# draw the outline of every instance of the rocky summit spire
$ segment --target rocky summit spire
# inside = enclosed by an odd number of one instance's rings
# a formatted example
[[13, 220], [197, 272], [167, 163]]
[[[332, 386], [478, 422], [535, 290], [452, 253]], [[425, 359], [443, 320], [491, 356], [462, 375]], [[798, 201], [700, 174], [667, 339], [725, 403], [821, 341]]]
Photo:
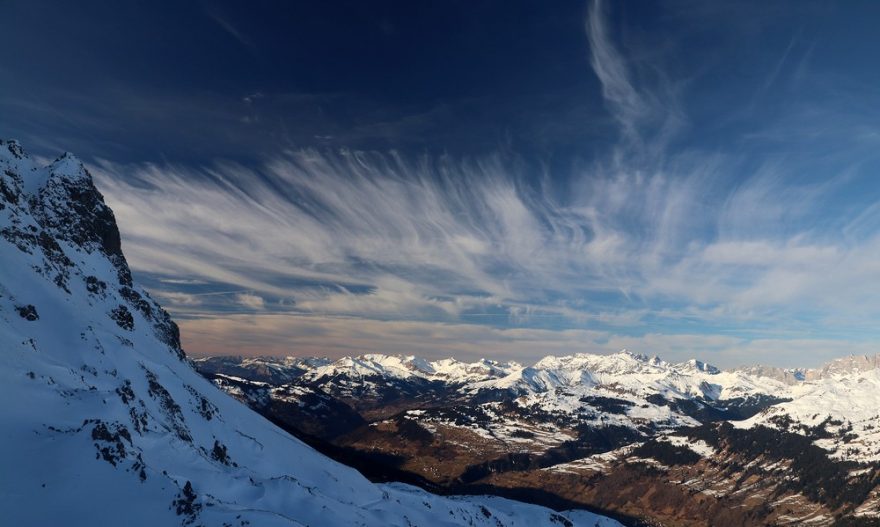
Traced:
[[139, 313], [145, 324], [151, 326], [159, 338], [180, 358], [184, 357], [179, 340], [179, 330], [168, 314], [142, 290], [134, 286], [129, 266], [122, 252], [120, 233], [113, 213], [94, 184], [91, 174], [81, 161], [68, 152], [46, 165], [41, 165], [14, 140], [0, 140], [0, 236], [28, 255], [34, 269], [68, 295], [75, 296], [81, 290], [92, 299], [116, 302], [109, 314], [127, 325], [132, 313]]

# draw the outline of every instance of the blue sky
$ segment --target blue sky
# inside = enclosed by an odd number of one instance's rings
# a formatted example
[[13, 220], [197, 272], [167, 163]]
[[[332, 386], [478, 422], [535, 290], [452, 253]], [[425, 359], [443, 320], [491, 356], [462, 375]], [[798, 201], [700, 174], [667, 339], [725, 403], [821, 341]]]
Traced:
[[877, 353], [880, 306], [880, 184], [877, 180], [880, 108], [876, 3], [773, 2], [543, 3], [527, 2], [308, 2], [236, 4], [230, 2], [82, 4], [14, 2], [4, 6], [0, 42], [9, 52], [0, 65], [0, 132], [43, 156], [70, 149], [87, 162], [119, 220], [125, 251], [139, 279], [179, 318], [187, 351], [196, 354], [345, 355], [372, 352], [533, 360], [547, 354], [631, 350], [677, 360], [695, 357], [723, 366], [753, 363], [808, 367], [848, 353]]

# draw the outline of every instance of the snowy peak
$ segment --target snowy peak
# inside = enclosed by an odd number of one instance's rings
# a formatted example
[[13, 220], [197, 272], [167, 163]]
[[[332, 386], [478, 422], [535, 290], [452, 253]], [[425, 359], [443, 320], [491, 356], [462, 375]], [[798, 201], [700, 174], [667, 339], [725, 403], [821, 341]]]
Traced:
[[484, 358], [473, 362], [466, 362], [452, 358], [435, 360], [409, 355], [366, 354], [333, 360], [324, 358], [274, 357], [247, 358], [219, 357], [195, 359], [199, 361], [233, 360], [238, 366], [253, 369], [272, 369], [280, 372], [288, 368], [286, 375], [292, 378], [304, 375], [312, 379], [346, 376], [354, 378], [381, 377], [388, 379], [421, 379], [456, 384], [486, 383], [482, 387], [512, 387], [518, 383], [538, 391], [572, 385], [591, 385], [625, 380], [644, 381], [661, 378], [678, 379], [692, 378], [698, 382], [721, 383], [740, 381], [758, 385], [769, 382], [774, 387], [779, 383], [792, 386], [824, 378], [846, 376], [880, 368], [880, 356], [853, 356], [837, 359], [817, 369], [790, 368], [786, 369], [760, 365], [724, 370], [697, 359], [672, 364], [660, 358], [623, 350], [609, 355], [581, 353], [563, 356], [546, 356], [528, 368], [516, 362], [497, 361]]
[[692, 359], [685, 362], [677, 364], [673, 367], [677, 370], [684, 372], [701, 372], [711, 374], [717, 374], [721, 372], [721, 370], [714, 366], [695, 359]]
[[829, 378], [834, 379], [857, 376], [861, 373], [880, 369], [880, 354], [874, 355], [852, 355], [835, 359], [815, 369], [799, 368], [782, 368], [758, 365], [737, 368], [733, 371], [752, 376], [777, 380], [793, 386]]
[[367, 354], [358, 356], [341, 358], [336, 360], [312, 357], [256, 357], [252, 358], [234, 357], [207, 357], [194, 359], [200, 370], [208, 374], [219, 373], [231, 374], [245, 379], [276, 384], [292, 381], [301, 377], [310, 381], [332, 382], [337, 379], [367, 380], [372, 379], [441, 382], [452, 386], [503, 378], [524, 368], [516, 362], [501, 362], [483, 358], [474, 362], [466, 362], [451, 358], [432, 361], [421, 357], [401, 355]]
[[120, 234], [113, 213], [106, 205], [100, 192], [95, 188], [91, 176], [81, 162], [71, 155], [64, 155], [47, 167], [48, 176], [45, 182], [39, 190], [37, 198], [42, 206], [39, 216], [47, 228], [52, 228], [56, 237], [69, 240], [84, 248], [88, 252], [99, 250], [112, 257], [122, 258]]
[[787, 385], [796, 385], [805, 381], [809, 370], [805, 369], [790, 369], [767, 366], [757, 365], [737, 368], [732, 371], [745, 375], [754, 377], [770, 379], [782, 382]]
[[520, 364], [500, 362], [484, 359], [471, 363], [463, 362], [452, 358], [433, 361], [414, 356], [370, 354], [353, 357], [345, 357], [329, 363], [318, 365], [305, 375], [313, 379], [330, 378], [342, 376], [357, 378], [378, 376], [390, 379], [403, 379], [416, 378], [432, 381], [441, 381], [453, 384], [504, 377], [512, 371], [521, 368]]
[[594, 390], [632, 394], [642, 399], [647, 397], [678, 398], [697, 398], [713, 401], [763, 395], [784, 396], [788, 385], [773, 379], [763, 379], [741, 372], [726, 372], [698, 360], [676, 363], [623, 350], [611, 355], [579, 354], [564, 356], [547, 356], [528, 368], [514, 362], [500, 362], [484, 359], [470, 363], [454, 359], [430, 360], [414, 356], [373, 354], [324, 361], [287, 358], [238, 359], [218, 358], [198, 359], [199, 369], [207, 374], [221, 373], [259, 382], [311, 384], [329, 393], [352, 399], [368, 396], [391, 397], [409, 391], [427, 396], [426, 388], [483, 400], [498, 391], [512, 395], [554, 393], [559, 390], [578, 392]]
[[830, 378], [837, 378], [845, 376], [851, 376], [863, 372], [875, 370], [880, 368], [880, 354], [871, 356], [859, 355], [852, 355], [836, 359], [815, 370], [808, 371], [806, 376], [807, 380]]
[[300, 377], [307, 372], [331, 363], [329, 359], [309, 357], [302, 358], [290, 357], [282, 358], [229, 356], [231, 357], [206, 357], [192, 359], [201, 372], [211, 375], [220, 374], [229, 375], [250, 381], [268, 383], [276, 385], [289, 383]]
[[494, 378], [501, 378], [522, 367], [519, 363], [513, 362], [501, 362], [483, 358], [473, 363], [462, 362], [452, 358], [432, 362], [437, 377], [444, 376], [448, 379], [453, 380], [469, 381], [477, 379]]
[[[20, 257], [26, 259], [28, 267], [50, 281], [72, 301], [86, 301], [90, 306], [105, 305], [108, 315], [116, 325], [126, 331], [133, 331], [135, 327], [149, 327], [160, 340], [182, 358], [178, 328], [163, 309], [149, 297], [146, 291], [133, 285], [130, 269], [122, 253], [120, 236], [114, 215], [95, 186], [87, 169], [74, 156], [67, 154], [46, 166], [39, 166], [15, 141], [2, 141], [0, 145], [0, 165], [0, 236], [21, 254], [8, 254], [8, 258]], [[0, 285], [8, 288], [29, 282], [28, 272], [10, 263], [4, 265], [6, 283]], [[34, 293], [23, 289], [18, 295], [7, 289], [7, 295], [26, 307], [34, 304], [27, 298]]]
[[771, 407], [738, 425], [745, 428], [761, 425], [793, 432], [811, 437], [817, 445], [829, 451], [832, 457], [866, 462], [880, 462], [880, 398], [880, 369], [871, 367], [874, 357], [856, 357], [841, 358], [815, 371], [819, 377], [806, 381], [792, 389], [790, 400]]
[[20, 190], [29, 196], [33, 196], [50, 183], [57, 184], [63, 181], [75, 184], [83, 184], [88, 185], [92, 183], [91, 177], [84, 165], [77, 157], [67, 151], [46, 166], [39, 165], [21, 146], [16, 140], [0, 140], [0, 164], [8, 176], [17, 178], [21, 184]]
[[[329, 393], [357, 397], [359, 387], [372, 394], [383, 393], [387, 396], [412, 387], [418, 393], [432, 383], [436, 389], [449, 390], [464, 397], [492, 397], [490, 393], [500, 391], [515, 395], [555, 393], [561, 390], [573, 393], [601, 390], [631, 394], [639, 398], [696, 399], [703, 401], [725, 401], [767, 397], [774, 399], [792, 397], [793, 389], [826, 378], [842, 378], [877, 369], [880, 358], [857, 356], [838, 359], [817, 370], [790, 369], [756, 366], [731, 370], [723, 370], [699, 360], [671, 363], [658, 358], [623, 350], [610, 355], [578, 354], [563, 356], [546, 356], [529, 367], [513, 362], [499, 362], [486, 359], [470, 362], [453, 359], [431, 360], [410, 355], [371, 354], [334, 360], [322, 359], [270, 358], [242, 360], [238, 365], [251, 371], [225, 369], [226, 373], [252, 380], [274, 382], [264, 373], [270, 369], [287, 378], [286, 382], [313, 383]], [[200, 366], [201, 370], [210, 373], [210, 368]]]
[[511, 372], [506, 378], [495, 380], [487, 380], [473, 387], [477, 389], [511, 389], [522, 392], [541, 392], [565, 387], [615, 385], [631, 390], [642, 391], [647, 390], [680, 392], [686, 394], [698, 394], [712, 398], [718, 397], [723, 389], [715, 384], [721, 371], [713, 366], [694, 360], [679, 364], [671, 364], [655, 356], [651, 357], [623, 350], [610, 355], [578, 354], [567, 356], [547, 356], [537, 362], [534, 366]]
[[10, 156], [13, 158], [20, 160], [28, 157], [27, 153], [23, 149], [17, 140], [6, 140], [0, 139], [0, 149], [5, 149], [6, 153], [0, 151], [0, 159], [8, 158]]
[[633, 353], [627, 350], [608, 355], [588, 354], [579, 354], [559, 357], [549, 356], [542, 359], [535, 364], [535, 369], [545, 369], [570, 370], [585, 369], [595, 373], [608, 374], [619, 374], [653, 372], [661, 371], [669, 365], [657, 357], [650, 357], [646, 355]]
[[95, 187], [91, 176], [81, 161], [71, 154], [64, 154], [46, 166], [40, 166], [14, 141], [0, 141], [0, 167], [2, 171], [2, 203], [7, 210], [11, 225], [4, 227], [7, 232], [32, 219], [53, 238], [70, 242], [89, 254], [97, 250], [118, 260], [115, 264], [119, 267], [123, 267], [120, 236], [113, 213], [106, 205], [101, 194]]

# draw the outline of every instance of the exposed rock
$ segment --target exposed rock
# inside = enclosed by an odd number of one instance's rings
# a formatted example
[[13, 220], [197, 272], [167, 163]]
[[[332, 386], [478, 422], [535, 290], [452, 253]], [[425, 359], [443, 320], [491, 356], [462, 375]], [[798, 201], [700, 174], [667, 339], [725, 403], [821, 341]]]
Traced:
[[16, 310], [21, 317], [29, 321], [35, 321], [39, 319], [36, 309], [34, 305], [29, 304], [22, 306], [16, 306]]

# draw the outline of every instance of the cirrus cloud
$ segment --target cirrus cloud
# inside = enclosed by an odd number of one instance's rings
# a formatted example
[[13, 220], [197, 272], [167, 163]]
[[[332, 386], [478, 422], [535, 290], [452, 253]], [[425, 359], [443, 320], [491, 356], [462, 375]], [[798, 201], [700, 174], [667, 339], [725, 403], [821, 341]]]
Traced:
[[[550, 176], [544, 164], [502, 151], [472, 158], [304, 148], [279, 152], [249, 167], [220, 159], [205, 166], [93, 164], [92, 171], [119, 220], [127, 254], [136, 271], [159, 280], [161, 297], [180, 315], [188, 348], [198, 353], [350, 354], [374, 351], [472, 356], [490, 354], [528, 360], [550, 353], [627, 349], [679, 358], [695, 355], [726, 365], [760, 359], [782, 365], [799, 358], [811, 363], [843, 352], [872, 350], [870, 321], [880, 314], [880, 201], [856, 193], [866, 178], [857, 162], [839, 161], [821, 177], [801, 177], [829, 157], [825, 151], [793, 157], [786, 152], [751, 155], [734, 148], [711, 151], [669, 146], [685, 122], [680, 86], [661, 73], [645, 74], [615, 43], [599, 2], [594, 2], [587, 23], [590, 59], [608, 108], [620, 126], [620, 141], [604, 156], [579, 162], [572, 170]], [[833, 145], [836, 160], [844, 151], [861, 161], [875, 145], [855, 141]], [[215, 286], [215, 293], [186, 288]], [[817, 111], [817, 130], [825, 116]]]

